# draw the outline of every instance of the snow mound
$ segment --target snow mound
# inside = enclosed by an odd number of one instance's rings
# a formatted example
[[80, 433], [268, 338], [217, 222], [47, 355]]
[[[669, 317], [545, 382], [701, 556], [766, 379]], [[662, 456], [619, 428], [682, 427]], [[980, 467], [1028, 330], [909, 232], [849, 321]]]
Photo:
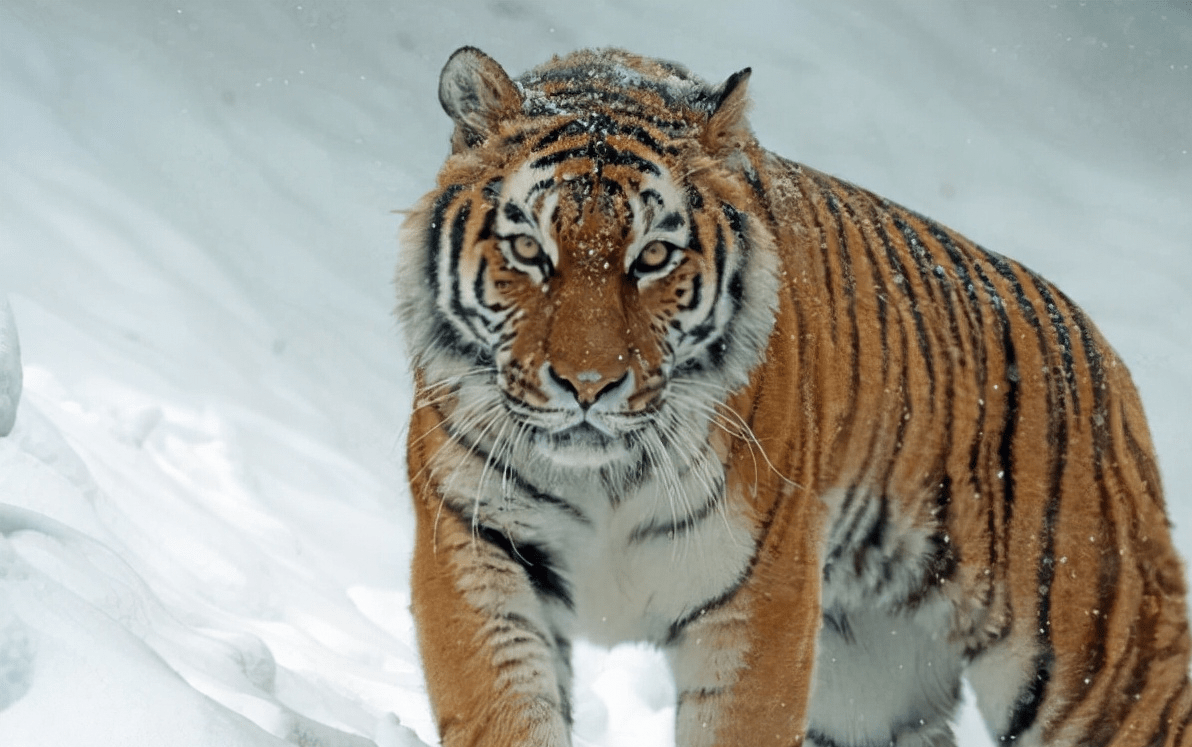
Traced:
[[[0, 437], [8, 436], [15, 422], [17, 409], [21, 393], [23, 377], [20, 354], [20, 349], [15, 320], [10, 303], [6, 297], [0, 297], [0, 374]], [[0, 694], [0, 708], [2, 708], [3, 696]]]

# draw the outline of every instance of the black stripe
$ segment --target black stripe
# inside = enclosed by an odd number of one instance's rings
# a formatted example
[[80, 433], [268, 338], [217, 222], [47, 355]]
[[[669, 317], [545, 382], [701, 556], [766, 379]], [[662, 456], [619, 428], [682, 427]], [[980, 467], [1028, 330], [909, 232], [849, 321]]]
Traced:
[[702, 297], [702, 275], [697, 274], [692, 277], [692, 285], [691, 296], [688, 303], [679, 306], [683, 311], [698, 308]]
[[1057, 305], [1057, 300], [1046, 282], [1036, 275], [1026, 271], [1043, 302], [1057, 339], [1062, 362], [1065, 380], [1068, 386], [1068, 393], [1071, 399], [1072, 408], [1075, 415], [1080, 415], [1080, 405], [1078, 395], [1071, 336], [1064, 318]]
[[803, 197], [808, 203], [811, 220], [818, 235], [818, 248], [824, 252], [817, 262], [824, 268], [824, 285], [827, 295], [827, 308], [830, 325], [830, 337], [834, 342], [837, 338], [837, 305], [834, 273], [831, 270], [831, 264], [827, 255], [827, 242], [828, 231], [821, 218], [821, 213], [815, 200], [811, 199], [810, 188], [818, 188], [822, 196], [823, 190], [817, 182], [814, 172], [807, 178], [810, 183], [807, 189], [800, 188]]
[[541, 545], [526, 542], [516, 543], [504, 533], [488, 526], [480, 525], [476, 531], [478, 536], [504, 551], [506, 555], [524, 569], [531, 585], [540, 596], [555, 599], [570, 610], [575, 609], [570, 586], [556, 569], [553, 555]]
[[[483, 316], [479, 311], [465, 307], [462, 300], [460, 262], [465, 245], [467, 224], [471, 211], [471, 203], [465, 203], [460, 208], [452, 222], [450, 238], [451, 242], [450, 268], [451, 288], [450, 308], [460, 322], [467, 325], [477, 338], [484, 339], [489, 328]], [[473, 345], [475, 349], [481, 345]]]
[[731, 328], [721, 335], [706, 346], [706, 353], [708, 357], [708, 362], [711, 368], [715, 370], [722, 368], [727, 357], [727, 353], [731, 336]]
[[462, 318], [467, 315], [460, 302], [460, 277], [459, 266], [464, 247], [466, 226], [470, 213], [471, 203], [466, 203], [461, 206], [452, 222], [450, 237], [450, 260], [449, 265], [452, 284], [452, 291], [451, 308]]
[[1124, 403], [1119, 400], [1119, 415], [1126, 444], [1127, 450], [1138, 471], [1143, 479], [1148, 497], [1162, 510], [1163, 502], [1160, 486], [1160, 479], [1156, 464], [1148, 449], [1144, 448], [1135, 435], [1124, 407]]
[[719, 594], [695, 606], [692, 611], [675, 621], [669, 626], [667, 634], [661, 645], [666, 646], [674, 645], [682, 635], [685, 628], [708, 613], [724, 606], [729, 603], [752, 574], [753, 566], [756, 561], [756, 555], [744, 572]]
[[582, 119], [573, 119], [544, 134], [533, 146], [533, 151], [539, 151], [553, 144], [562, 138], [573, 137], [595, 132], [602, 128], [607, 129], [612, 120], [608, 116], [597, 113], [589, 113]]
[[[483, 339], [488, 328], [483, 316], [476, 310], [467, 308], [463, 305], [461, 293], [461, 283], [460, 262], [465, 246], [467, 225], [471, 212], [471, 203], [463, 203], [452, 221], [450, 236], [450, 253], [449, 270], [451, 281], [450, 309], [460, 324], [468, 326], [477, 338]], [[461, 335], [457, 341], [479, 358], [483, 356], [483, 347], [475, 342], [464, 340]]]
[[998, 738], [1002, 743], [1012, 743], [1035, 723], [1045, 695], [1054, 663], [1054, 654], [1048, 650], [1036, 656], [1033, 675], [1020, 692], [1012, 706], [1007, 728]]
[[[481, 256], [479, 263], [478, 271], [474, 279], [472, 291], [478, 303], [483, 305], [490, 310], [500, 310], [486, 303], [484, 283], [488, 267], [488, 263], [487, 258]], [[488, 328], [490, 332], [493, 329]]]
[[[900, 333], [900, 352], [903, 363], [900, 369], [899, 386], [898, 391], [902, 392], [902, 402], [901, 417], [896, 417], [895, 444], [899, 445], [905, 442], [906, 431], [909, 427], [913, 408], [910, 391], [909, 372], [910, 346], [905, 324], [898, 325]], [[890, 488], [890, 482], [893, 478], [893, 472], [898, 453], [897, 449], [891, 453], [883, 489], [888, 492]]]
[[440, 317], [434, 321], [434, 330], [430, 347], [449, 350], [462, 357], [472, 359], [478, 366], [490, 366], [493, 362], [492, 354], [489, 350], [465, 339], [459, 330], [444, 318]]
[[529, 218], [521, 208], [512, 202], [507, 202], [503, 207], [503, 213], [506, 219], [513, 223], [530, 224]]
[[[943, 474], [936, 479], [936, 516], [939, 527], [929, 540], [935, 547], [925, 568], [925, 581], [923, 588], [939, 585], [952, 578], [959, 566], [959, 559], [947, 531], [947, 520], [953, 497], [951, 475]], [[943, 471], [943, 458], [936, 474]]]
[[[873, 222], [859, 218], [859, 213], [864, 207], [875, 208], [870, 196], [845, 182], [835, 182], [836, 186], [850, 199], [838, 203], [850, 222], [860, 233], [862, 246], [872, 279], [878, 321], [881, 353], [881, 381], [884, 387], [890, 373], [890, 345], [887, 319], [888, 305], [886, 293], [891, 290], [889, 282], [882, 276], [871, 239], [873, 235], [864, 229], [873, 227]], [[890, 493], [894, 469], [908, 423], [904, 415], [911, 410], [907, 380], [907, 351], [905, 331], [902, 335], [902, 359], [904, 363], [900, 371], [901, 383], [894, 389], [903, 393], [902, 410], [897, 413], [898, 422], [893, 448], [885, 449], [884, 466], [879, 470], [873, 466], [878, 459], [878, 448], [883, 429], [876, 427], [869, 428], [869, 442], [864, 460], [857, 474], [872, 475], [873, 484], [879, 484], [883, 487], [876, 492], [885, 499]], [[854, 413], [856, 394], [861, 387], [860, 376], [861, 366], [859, 358], [860, 339], [855, 310], [850, 308], [854, 341], [852, 362], [853, 370], [852, 382], [853, 390], [846, 411]], [[843, 254], [844, 231], [841, 214], [836, 211], [834, 203], [828, 203], [838, 221], [842, 255], [842, 262], [848, 262], [848, 281], [845, 286], [854, 305], [856, 293], [855, 281], [848, 258]], [[856, 418], [855, 414], [849, 423], [850, 431]]]
[[[895, 223], [904, 237], [912, 256], [915, 260], [928, 293], [942, 305], [947, 315], [951, 346], [957, 350], [963, 350], [960, 318], [954, 301], [955, 285], [943, 265], [938, 263], [929, 245], [908, 220], [895, 215]], [[967, 289], [971, 305], [975, 306], [975, 290], [959, 256], [953, 256], [953, 267], [957, 278]], [[954, 400], [955, 375], [952, 367], [945, 367], [944, 372], [948, 374], [943, 402], [950, 403]], [[938, 225], [929, 220], [908, 211], [909, 215], [920, 221], [932, 238], [944, 235]], [[950, 444], [952, 408], [946, 410], [947, 426], [947, 437], [941, 442]], [[971, 328], [970, 338], [975, 350], [980, 349], [976, 328]], [[956, 249], [937, 239], [936, 244], [951, 256]], [[958, 362], [961, 367], [969, 367], [969, 356], [961, 356]]]
[[502, 475], [502, 480], [511, 483], [515, 489], [536, 502], [555, 507], [584, 526], [592, 526], [592, 521], [581, 509], [563, 499], [541, 490], [530, 483], [506, 461], [495, 457], [469, 438], [469, 434], [460, 433], [448, 420], [445, 427], [452, 440], [487, 465], [489, 469]]
[[726, 202], [722, 202], [721, 205], [722, 212], [729, 224], [730, 229], [739, 243], [744, 243], [744, 229], [745, 219], [744, 215], [733, 206]]
[[671, 231], [683, 226], [685, 221], [680, 213], [676, 212], [671, 212], [665, 216], [654, 226], [655, 230], [664, 231]]
[[1159, 723], [1160, 731], [1149, 744], [1156, 745], [1184, 745], [1183, 735], [1192, 719], [1192, 713], [1185, 713], [1180, 721], [1174, 737], [1169, 742], [1166, 738], [1170, 726], [1174, 720], [1171, 713], [1172, 707], [1188, 690], [1190, 683], [1186, 676], [1179, 688], [1172, 693], [1162, 713]]
[[745, 286], [742, 270], [738, 270], [731, 275], [727, 288], [727, 293], [732, 302], [734, 315], [741, 310], [744, 305], [745, 299]]
[[[1117, 532], [1114, 517], [1114, 502], [1106, 483], [1103, 460], [1112, 448], [1107, 399], [1108, 393], [1102, 356], [1094, 340], [1089, 326], [1081, 311], [1073, 306], [1071, 310], [1072, 321], [1079, 335], [1085, 356], [1086, 372], [1091, 384], [1093, 403], [1089, 418], [1089, 430], [1092, 435], [1094, 483], [1098, 489], [1100, 514], [1108, 537], [1116, 537]], [[1089, 650], [1086, 654], [1088, 676], [1099, 673], [1105, 665], [1110, 617], [1117, 602], [1121, 567], [1119, 554], [1111, 552], [1098, 553], [1097, 609], [1099, 613], [1094, 620], [1094, 634]]]
[[[896, 215], [894, 219], [920, 269], [920, 273], [928, 292], [946, 312], [951, 340], [947, 347], [959, 351], [964, 349], [956, 305], [953, 300], [954, 286], [943, 267], [937, 263], [929, 247], [908, 220]], [[944, 535], [950, 506], [951, 479], [947, 474], [948, 457], [953, 447], [953, 434], [956, 403], [955, 391], [957, 374], [955, 367], [946, 365], [942, 368], [944, 376], [944, 392], [940, 401], [943, 411], [943, 421], [939, 441], [938, 465], [930, 472], [931, 478], [930, 489], [937, 491], [937, 507], [935, 518], [941, 528], [937, 534]], [[955, 557], [948, 542], [937, 547], [938, 567], [933, 571], [937, 582], [950, 576], [955, 569]], [[912, 213], [907, 214], [923, 222], [929, 232], [934, 224]], [[929, 390], [931, 410], [937, 409], [933, 386]], [[965, 356], [958, 361], [963, 369], [969, 365]], [[934, 540], [941, 541], [944, 537], [938, 536]]]
[[[718, 223], [716, 227], [716, 243], [714, 253], [714, 263], [716, 274], [716, 286], [713, 298], [718, 300], [723, 290], [723, 281], [724, 269], [727, 258], [727, 251], [722, 226]], [[702, 342], [706, 339], [716, 330], [715, 315], [717, 304], [715, 299], [709, 312], [703, 321], [687, 334], [693, 342], [698, 343]]]
[[[828, 736], [821, 731], [810, 725], [806, 732], [806, 741], [811, 744], [821, 747], [858, 747], [851, 742], [838, 742]], [[868, 743], [865, 743], [865, 747], [868, 747]]]
[[772, 201], [771, 196], [767, 193], [758, 172], [751, 162], [743, 171], [747, 182], [759, 203], [763, 204], [768, 206]]
[[[927, 294], [942, 304], [948, 316], [950, 333], [959, 347], [959, 329], [955, 309], [947, 287], [948, 283], [941, 269], [914, 228], [901, 216], [895, 213], [891, 217], [896, 227], [902, 235], [911, 257], [914, 261]], [[935, 373], [929, 369], [930, 395], [934, 407], [935, 391]], [[950, 390], [953, 385], [950, 377], [946, 388]], [[946, 395], [945, 402], [951, 402], [950, 391]], [[950, 368], [945, 367], [945, 373], [950, 372]], [[960, 365], [965, 365], [962, 357]], [[906, 286], [909, 291], [909, 281]]]
[[572, 645], [570, 640], [558, 633], [555, 633], [555, 652], [557, 661], [562, 664], [564, 671], [558, 685], [560, 705], [565, 723], [569, 726], [573, 725], [573, 710], [570, 690], [572, 678]]
[[[1063, 474], [1066, 464], [1067, 438], [1067, 408], [1063, 389], [1056, 384], [1048, 366], [1044, 377], [1047, 390], [1048, 447], [1052, 458], [1046, 505], [1040, 530], [1042, 542], [1037, 573], [1040, 594], [1037, 613], [1040, 644], [1050, 647], [1050, 613], [1051, 587], [1055, 571], [1054, 564], [1055, 527], [1060, 506]], [[1053, 348], [1049, 343], [1035, 307], [1026, 296], [1020, 279], [1009, 263], [1004, 261], [994, 265], [1004, 278], [1011, 281], [1018, 297], [1019, 305], [1036, 333], [1042, 360], [1046, 363], [1050, 360]]]
[[497, 215], [494, 206], [486, 206], [488, 209], [483, 210], [483, 218], [481, 226], [477, 234], [476, 241], [486, 241], [492, 239], [494, 235], [494, 228]]
[[[1040, 591], [1036, 613], [1036, 636], [1042, 651], [1036, 658], [1034, 677], [1025, 685], [1014, 706], [1009, 727], [1002, 739], [1015, 739], [1033, 724], [1037, 717], [1051, 676], [1054, 657], [1051, 641], [1050, 604], [1055, 561], [1054, 553], [1055, 527], [1060, 506], [1062, 481], [1067, 443], [1067, 421], [1062, 390], [1058, 391], [1048, 373], [1045, 378], [1047, 389], [1048, 446], [1053, 456], [1043, 523], [1039, 530], [1042, 542], [1036, 576]], [[1034, 306], [1026, 296], [1021, 280], [1010, 263], [996, 254], [986, 253], [993, 267], [1013, 288], [1024, 320], [1035, 330], [1042, 360], [1047, 361], [1051, 350]], [[1013, 383], [1018, 377], [1007, 364], [1008, 380]]]
[[503, 177], [498, 177], [489, 180], [482, 189], [482, 195], [484, 199], [495, 205], [499, 198], [500, 192], [503, 185]]
[[[852, 431], [861, 414], [855, 404], [861, 388], [860, 337], [856, 307], [856, 284], [844, 220], [837, 197], [831, 190], [831, 185], [820, 182], [822, 196], [836, 225], [837, 252], [840, 264], [841, 287], [844, 292], [851, 338], [850, 351], [850, 380], [847, 399], [842, 411], [848, 415], [847, 421], [840, 424], [840, 429], [835, 437], [838, 443], [847, 445], [851, 440]], [[877, 443], [877, 429], [873, 429], [869, 447], [865, 460], [865, 468], [872, 459]], [[833, 314], [833, 322], [835, 335], [835, 314]]]
[[724, 279], [727, 260], [727, 246], [722, 227], [717, 223], [716, 236], [716, 242], [714, 250], [714, 265], [716, 273], [716, 282], [715, 297], [719, 298], [723, 292], [725, 279]]
[[831, 573], [835, 566], [835, 562], [842, 558], [844, 554], [852, 544], [853, 537], [859, 530], [862, 522], [866, 517], [871, 504], [865, 497], [861, 497], [861, 490], [856, 484], [848, 486], [839, 512], [832, 526], [829, 530], [829, 537], [837, 534], [837, 527], [847, 523], [842, 536], [825, 555], [822, 574], [825, 583], [830, 580]]
[[490, 624], [486, 626], [485, 632], [493, 636], [506, 634], [516, 631], [522, 634], [512, 638], [508, 638], [498, 644], [496, 650], [506, 647], [510, 647], [524, 643], [534, 641], [541, 643], [547, 648], [551, 647], [550, 638], [532, 621], [523, 615], [513, 612], [505, 612], [492, 620]]
[[582, 158], [589, 158], [597, 162], [599, 166], [610, 165], [631, 167], [643, 173], [660, 177], [661, 171], [657, 165], [631, 152], [615, 149], [602, 140], [596, 140], [581, 147], [563, 150], [537, 159], [531, 163], [531, 168], [536, 169], [557, 165], [571, 159]]
[[665, 155], [674, 155], [679, 153], [679, 149], [675, 146], [671, 145], [663, 146], [648, 132], [642, 127], [635, 125], [623, 124], [617, 129], [617, 133], [627, 135], [660, 156]]
[[852, 628], [846, 612], [838, 607], [830, 610], [824, 610], [822, 613], [822, 619], [825, 626], [847, 643], [851, 644], [855, 643], [855, 634]]
[[871, 524], [866, 535], [857, 546], [856, 563], [856, 572], [861, 573], [860, 562], [861, 554], [868, 549], [879, 549], [884, 542], [890, 518], [889, 499], [886, 495], [877, 497], [878, 507], [878, 514]]
[[[862, 246], [873, 283], [877, 319], [879, 326], [881, 353], [881, 363], [882, 381], [885, 382], [889, 374], [888, 303], [885, 291], [889, 290], [889, 283], [882, 275], [879, 269], [879, 264], [870, 236], [865, 229], [872, 228], [872, 224], [860, 218], [858, 208], [849, 201], [842, 204], [852, 223], [863, 236]], [[867, 195], [848, 183], [841, 183], [841, 187], [851, 199], [868, 202]]]
[[705, 252], [704, 247], [699, 235], [699, 225], [695, 219], [694, 210], [689, 210], [687, 215], [688, 223], [692, 228], [687, 249], [699, 256], [704, 256]]
[[521, 131], [513, 134], [505, 138], [501, 143], [501, 147], [505, 148], [518, 145], [525, 142], [530, 133], [525, 131]]
[[466, 186], [461, 184], [447, 186], [436, 199], [433, 206], [430, 223], [426, 240], [427, 262], [427, 277], [433, 296], [437, 297], [439, 292], [438, 259], [444, 222], [448, 208], [456, 197]]
[[526, 199], [529, 200], [533, 199], [539, 192], [551, 188], [555, 183], [555, 178], [552, 176], [540, 180], [530, 187], [526, 194]]
[[714, 514], [719, 507], [725, 502], [724, 487], [721, 481], [717, 480], [710, 495], [704, 504], [694, 511], [689, 513], [681, 519], [660, 524], [652, 522], [644, 526], [640, 525], [631, 532], [628, 539], [629, 544], [640, 544], [654, 539], [663, 538], [669, 539], [692, 530], [699, 524]]
[[906, 294], [915, 330], [916, 340], [921, 354], [928, 379], [929, 391], [933, 393], [935, 389], [935, 372], [932, 353], [924, 320], [916, 293], [912, 285], [908, 271], [895, 250], [892, 240], [883, 223], [883, 218], [892, 217], [875, 205], [873, 226], [885, 250], [888, 261], [894, 274], [895, 289], [899, 289]]
[[[968, 302], [967, 308], [971, 318], [969, 327], [972, 350], [972, 363], [976, 369], [977, 391], [984, 393], [988, 376], [987, 365], [987, 350], [981, 333], [984, 328], [984, 315], [981, 303], [977, 295], [976, 282], [969, 272], [964, 255], [959, 250], [950, 234], [935, 223], [929, 223], [929, 233], [944, 250], [951, 261], [953, 270], [959, 279]], [[970, 451], [969, 472], [979, 479], [980, 454], [986, 415], [986, 404], [984, 396], [980, 396], [977, 402], [978, 411], [975, 426], [975, 435]], [[988, 482], [981, 482], [983, 491], [988, 486]]]
[[[620, 182], [601, 176], [600, 183], [603, 193], [606, 198], [612, 198], [625, 193], [625, 188]], [[623, 234], [629, 231], [630, 227], [627, 225], [622, 227]]]
[[530, 498], [537, 502], [552, 506], [562, 511], [580, 523], [586, 526], [591, 526], [592, 522], [581, 509], [566, 501], [551, 494], [535, 489], [517, 474], [511, 474], [509, 478], [514, 480], [517, 485], [523, 489]]
[[[998, 464], [1002, 490], [1001, 503], [1002, 519], [1000, 535], [995, 529], [996, 509], [992, 500], [989, 504], [990, 550], [991, 568], [998, 570], [1009, 557], [1010, 527], [1015, 499], [1014, 449], [1013, 443], [1018, 420], [1019, 398], [1017, 375], [1011, 376], [1009, 372], [1017, 369], [1017, 355], [1008, 313], [1005, 304], [997, 290], [978, 262], [973, 260], [973, 270], [989, 301], [989, 306], [994, 312], [1001, 334], [1001, 350], [1004, 361], [1006, 391], [1003, 398], [1004, 410], [997, 447]], [[999, 632], [998, 639], [1007, 632], [1012, 619], [1012, 609], [1008, 609], [1006, 620], [1007, 629]], [[1011, 605], [1008, 596], [1006, 604]], [[995, 578], [994, 583], [1000, 582]]]
[[[924, 226], [928, 235], [949, 259], [954, 276], [959, 284], [957, 303], [966, 314], [970, 352], [960, 363], [964, 366], [972, 366], [980, 395], [976, 400], [977, 412], [973, 438], [969, 452], [969, 472], [982, 496], [995, 493], [993, 476], [988, 469], [982, 469], [981, 452], [988, 441], [985, 437], [986, 407], [985, 392], [988, 381], [987, 359], [988, 353], [984, 335], [984, 315], [981, 302], [977, 294], [976, 282], [968, 268], [965, 256], [956, 245], [952, 235], [938, 224], [916, 215]], [[956, 284], [948, 281], [941, 265], [934, 265], [935, 259], [925, 250], [924, 255], [933, 265], [933, 272], [939, 280], [948, 313], [951, 333], [957, 349], [963, 349], [959, 315], [951, 295]], [[954, 376], [949, 368], [945, 397], [945, 403], [952, 403], [946, 411], [943, 444], [951, 444], [955, 404], [954, 387]], [[989, 502], [987, 512], [987, 525], [989, 540], [988, 556], [991, 569], [997, 561], [996, 523], [993, 505]], [[943, 557], [951, 566], [935, 571], [937, 578], [945, 577], [955, 570], [956, 558], [954, 553], [948, 552]], [[988, 606], [995, 596], [995, 580], [990, 578], [982, 596], [982, 606]], [[927, 245], [908, 223], [902, 230], [912, 244], [919, 243], [926, 249]], [[939, 520], [944, 526], [950, 499], [942, 495], [939, 499]], [[944, 476], [942, 493], [951, 494], [951, 477]], [[990, 302], [996, 308], [1001, 306], [995, 293], [991, 293]], [[1001, 322], [1004, 329], [1008, 322], [1003, 312]], [[942, 463], [938, 471], [945, 472], [947, 467]], [[1003, 468], [1002, 479], [1007, 475]]]

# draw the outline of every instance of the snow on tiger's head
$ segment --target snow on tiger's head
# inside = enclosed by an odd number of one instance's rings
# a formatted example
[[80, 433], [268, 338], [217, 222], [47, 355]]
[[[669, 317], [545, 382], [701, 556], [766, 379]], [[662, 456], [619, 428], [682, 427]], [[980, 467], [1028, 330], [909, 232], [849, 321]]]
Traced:
[[474, 48], [462, 48], [449, 59], [440, 78], [439, 101], [455, 123], [453, 152], [439, 174], [438, 187], [415, 206], [402, 232], [403, 253], [398, 272], [399, 311], [424, 398], [449, 403], [457, 428], [481, 434], [504, 431], [560, 463], [593, 465], [641, 458], [643, 434], [674, 427], [683, 407], [684, 426], [705, 433], [716, 403], [744, 384], [762, 357], [776, 305], [775, 253], [769, 231], [751, 212], [757, 182], [748, 152], [759, 153], [744, 116], [747, 69], [712, 87], [678, 66], [614, 50], [582, 51], [550, 62], [513, 81], [498, 64]]

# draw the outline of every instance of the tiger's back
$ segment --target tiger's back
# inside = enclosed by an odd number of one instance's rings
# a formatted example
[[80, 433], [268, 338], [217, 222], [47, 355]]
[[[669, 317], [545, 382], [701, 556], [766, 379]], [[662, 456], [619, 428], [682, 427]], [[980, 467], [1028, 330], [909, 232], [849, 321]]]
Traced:
[[456, 122], [455, 153], [405, 228], [401, 312], [418, 374], [419, 401], [410, 428], [410, 471], [419, 525], [412, 591], [431, 691], [445, 744], [567, 744], [570, 637], [651, 641], [668, 651], [679, 690], [678, 744], [947, 744], [962, 673], [972, 683], [987, 724], [997, 739], [1028, 744], [1183, 744], [1192, 703], [1182, 569], [1170, 541], [1158, 475], [1140, 402], [1125, 368], [1077, 306], [1036, 274], [872, 193], [768, 153], [754, 141], [744, 118], [746, 70], [713, 88], [673, 65], [615, 52], [583, 52], [549, 63], [513, 83], [487, 56], [465, 48], [445, 68], [439, 97]]

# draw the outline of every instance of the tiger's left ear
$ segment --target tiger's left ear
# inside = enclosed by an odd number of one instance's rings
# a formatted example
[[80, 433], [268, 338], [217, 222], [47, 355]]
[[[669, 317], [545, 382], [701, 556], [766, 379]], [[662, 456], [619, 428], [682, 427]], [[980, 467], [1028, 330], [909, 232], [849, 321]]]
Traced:
[[457, 124], [452, 140], [454, 152], [459, 152], [480, 144], [497, 129], [502, 120], [519, 112], [522, 104], [521, 94], [501, 65], [475, 47], [462, 47], [452, 54], [441, 72], [439, 84], [439, 99], [444, 110]]
[[711, 154], [718, 155], [740, 147], [753, 136], [745, 113], [750, 103], [747, 93], [747, 85], [751, 72], [751, 68], [745, 68], [729, 77], [709, 98], [711, 104], [708, 122], [701, 139], [706, 150]]

